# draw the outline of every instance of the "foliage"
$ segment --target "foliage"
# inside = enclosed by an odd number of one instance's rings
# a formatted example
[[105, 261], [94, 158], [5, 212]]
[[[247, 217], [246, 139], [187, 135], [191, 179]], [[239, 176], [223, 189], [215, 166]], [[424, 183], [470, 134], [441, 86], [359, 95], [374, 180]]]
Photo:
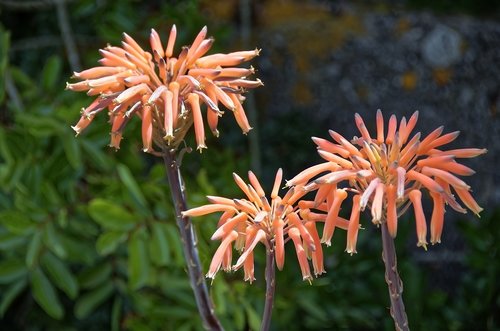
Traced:
[[[108, 148], [107, 125], [102, 117], [77, 139], [68, 124], [78, 120], [78, 110], [89, 101], [72, 93], [62, 91], [70, 71], [64, 59], [62, 47], [9, 51], [9, 47], [22, 38], [32, 37], [33, 30], [54, 35], [59, 33], [55, 21], [46, 18], [53, 12], [28, 13], [35, 19], [22, 19], [2, 9], [2, 22], [10, 28], [0, 33], [0, 326], [9, 330], [123, 330], [199, 330], [201, 326], [187, 277], [162, 163], [140, 153], [141, 145], [133, 138], [124, 140], [121, 150], [116, 153]], [[345, 236], [334, 235], [332, 247], [325, 250], [327, 274], [309, 285], [300, 279], [300, 271], [293, 252], [287, 255], [288, 268], [278, 274], [273, 327], [277, 330], [390, 330], [393, 326], [387, 311], [389, 304], [384, 283], [378, 231], [365, 221], [367, 228], [360, 233], [358, 254], [352, 257], [344, 253]], [[413, 229], [403, 226], [397, 240], [402, 277], [405, 282], [405, 299], [411, 325], [417, 330], [498, 330], [500, 305], [498, 253], [500, 231], [497, 212], [481, 220], [478, 226], [469, 220], [460, 223], [468, 249], [456, 291], [450, 292], [430, 286], [425, 267], [414, 262], [412, 252], [404, 243], [413, 242]], [[188, 40], [205, 23], [195, 1], [151, 1], [146, 4], [132, 0], [116, 2], [84, 0], [70, 3], [72, 22], [85, 62], [94, 64], [98, 49], [108, 41], [117, 42], [124, 29], [145, 36], [150, 27], [167, 26], [173, 21], [183, 25], [184, 40]], [[243, 173], [249, 167], [244, 142], [238, 130], [230, 129], [224, 141], [211, 143], [203, 158], [194, 153], [185, 155], [183, 164], [190, 206], [200, 205], [208, 194], [230, 195], [239, 191], [232, 181], [231, 172]], [[251, 286], [243, 282], [241, 274], [218, 275], [210, 289], [223, 324], [229, 330], [258, 330], [264, 295], [264, 249], [256, 252], [256, 282]], [[278, 131], [294, 139], [290, 145], [276, 133], [270, 145], [279, 144], [279, 158], [293, 156], [291, 160], [277, 162], [276, 153], [264, 151], [265, 158], [272, 164], [271, 174], [285, 161], [293, 170], [284, 173], [288, 179], [308, 158], [307, 154], [293, 154], [300, 143], [311, 149], [310, 135], [315, 135], [310, 126], [296, 130], [269, 126], [262, 131], [267, 137]], [[213, 218], [196, 220], [201, 258], [206, 271], [215, 246], [208, 240], [216, 227]], [[21, 107], [6, 90], [8, 76], [19, 95]], [[131, 131], [127, 137], [139, 137], [138, 125]], [[238, 138], [230, 136], [231, 131], [238, 131]], [[299, 127], [304, 117], [292, 125]], [[238, 146], [228, 149], [229, 141]]]

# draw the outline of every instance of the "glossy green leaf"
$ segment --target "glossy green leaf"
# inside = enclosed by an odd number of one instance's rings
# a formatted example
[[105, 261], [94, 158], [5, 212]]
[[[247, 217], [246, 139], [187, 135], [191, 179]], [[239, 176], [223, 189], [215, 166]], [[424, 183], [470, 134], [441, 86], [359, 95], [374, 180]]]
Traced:
[[60, 236], [53, 223], [47, 223], [44, 228], [44, 244], [55, 254], [59, 257], [64, 259], [68, 255], [61, 241]]
[[2, 294], [2, 298], [0, 302], [0, 317], [3, 317], [7, 310], [10, 306], [12, 303], [27, 286], [27, 280], [26, 278], [22, 278], [8, 287]]
[[153, 222], [151, 227], [151, 231], [152, 235], [149, 245], [151, 260], [155, 265], [160, 266], [167, 266], [170, 262], [170, 254], [171, 256], [168, 240], [162, 225], [157, 222]]
[[74, 309], [75, 316], [79, 319], [83, 319], [89, 315], [94, 311], [104, 302], [110, 297], [113, 292], [114, 288], [113, 284], [111, 279], [103, 284], [99, 287], [94, 289], [91, 291], [80, 296], [80, 298], [76, 301]]
[[125, 186], [140, 210], [147, 215], [148, 208], [146, 200], [140, 188], [128, 167], [122, 164], [118, 164], [117, 168], [119, 176], [121, 180]]
[[0, 223], [7, 228], [9, 232], [20, 235], [28, 233], [33, 230], [36, 224], [29, 219], [28, 217], [20, 212], [14, 211], [6, 211], [0, 213]]
[[102, 234], [98, 237], [96, 244], [96, 249], [99, 254], [104, 256], [115, 252], [119, 244], [123, 243], [127, 239], [127, 234], [124, 232], [113, 231], [109, 231]]
[[98, 223], [104, 228], [109, 230], [122, 231], [126, 231], [131, 230], [138, 221], [136, 217], [126, 210], [120, 206], [116, 204], [106, 200], [102, 199], [95, 199], [90, 202], [89, 208], [89, 212], [92, 219]]
[[7, 67], [9, 60], [10, 36], [9, 32], [0, 27], [0, 78], [1, 76], [0, 83], [0, 105], [3, 101], [5, 96], [5, 88], [4, 83], [5, 79], [4, 79]]
[[78, 291], [78, 283], [75, 277], [70, 270], [66, 264], [52, 254], [47, 253], [42, 256], [41, 263], [44, 269], [52, 280], [55, 285], [67, 294], [70, 299], [76, 298]]
[[81, 288], [87, 289], [91, 289], [96, 287], [102, 284], [107, 280], [111, 278], [112, 269], [110, 263], [106, 261], [106, 262], [98, 264], [94, 264], [93, 266], [86, 269], [78, 275], [78, 281]]
[[147, 248], [147, 233], [143, 228], [133, 233], [128, 243], [128, 252], [129, 256], [128, 261], [128, 266], [129, 284], [132, 289], [138, 289], [146, 285], [149, 278], [150, 270], [150, 263]]
[[26, 265], [30, 268], [34, 267], [38, 260], [42, 247], [42, 233], [43, 232], [39, 231], [33, 235], [27, 249], [26, 258]]
[[73, 169], [80, 169], [82, 166], [80, 147], [76, 138], [70, 137], [66, 134], [61, 135], [62, 144], [64, 149], [65, 154], [69, 163]]
[[12, 259], [0, 261], [0, 284], [7, 284], [19, 279], [25, 276], [27, 272], [26, 266], [23, 262], [18, 259]]
[[64, 311], [59, 299], [58, 295], [52, 284], [39, 267], [32, 272], [31, 283], [32, 290], [34, 299], [42, 308], [48, 315], [57, 320], [61, 319], [64, 315]]
[[51, 56], [47, 61], [43, 69], [42, 74], [42, 85], [45, 89], [49, 90], [54, 88], [61, 71], [61, 59], [57, 56]]
[[123, 305], [121, 297], [117, 296], [114, 300], [112, 308], [111, 317], [111, 331], [119, 331], [121, 328], [121, 319], [122, 307]]
[[18, 235], [9, 233], [4, 233], [0, 234], [0, 250], [12, 250], [17, 248], [25, 244], [27, 240], [25, 236]]

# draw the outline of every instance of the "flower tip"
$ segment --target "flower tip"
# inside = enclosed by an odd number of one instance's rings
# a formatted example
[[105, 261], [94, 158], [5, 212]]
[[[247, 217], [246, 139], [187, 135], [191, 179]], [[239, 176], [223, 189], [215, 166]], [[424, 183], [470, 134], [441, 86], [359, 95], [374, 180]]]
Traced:
[[76, 126], [71, 126], [71, 127], [75, 132], [75, 137], [76, 137], [80, 134], [81, 130]]
[[197, 151], [201, 152], [200, 153], [200, 155], [203, 151], [203, 149], [207, 149], [207, 146], [204, 144], [199, 144], [197, 147]]
[[423, 247], [424, 250], [427, 251], [427, 241], [420, 241], [417, 243], [417, 247]]

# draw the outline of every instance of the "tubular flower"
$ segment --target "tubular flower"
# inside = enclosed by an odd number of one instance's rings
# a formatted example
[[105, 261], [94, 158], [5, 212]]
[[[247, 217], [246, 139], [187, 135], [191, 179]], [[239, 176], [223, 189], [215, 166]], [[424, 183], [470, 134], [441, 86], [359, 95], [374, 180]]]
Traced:
[[245, 90], [263, 85], [260, 80], [250, 80], [246, 78], [254, 73], [254, 69], [233, 67], [250, 60], [259, 54], [259, 50], [233, 52], [228, 54], [218, 54], [206, 55], [215, 40], [211, 37], [207, 38], [207, 27], [203, 28], [190, 46], [184, 46], [177, 57], [172, 56], [177, 33], [175, 24], [172, 28], [166, 45], [162, 43], [158, 33], [152, 28], [150, 36], [151, 52], [145, 51], [134, 39], [124, 33], [121, 47], [108, 46], [101, 50], [100, 66], [74, 73], [73, 77], [81, 81], [67, 85], [67, 89], [74, 91], [86, 91], [89, 96], [97, 96], [93, 103], [82, 111], [81, 119], [73, 128], [78, 135], [88, 126], [97, 114], [107, 108], [111, 126], [111, 147], [119, 149], [123, 131], [132, 116], [136, 116], [142, 120], [142, 139], [145, 152], [155, 153], [153, 146], [172, 149], [178, 146], [193, 123], [197, 146], [200, 151], [205, 147], [205, 130], [202, 113], [201, 104], [206, 104], [206, 121], [213, 134], [218, 136], [218, 119], [224, 112], [219, 108], [220, 104], [231, 110], [238, 124], [245, 134], [251, 129], [242, 105]]
[[414, 113], [407, 122], [404, 116], [398, 125], [395, 115], [391, 115], [386, 130], [381, 110], [376, 115], [376, 136], [372, 138], [359, 114], [355, 114], [355, 121], [361, 135], [349, 141], [336, 132], [329, 132], [334, 142], [319, 138], [313, 137], [320, 155], [326, 162], [306, 169], [291, 180], [287, 182], [288, 186], [303, 185], [306, 190], [317, 190], [315, 201], [319, 204], [325, 201], [329, 204], [328, 215], [323, 235], [322, 242], [329, 244], [332, 236], [330, 221], [334, 222], [338, 214], [339, 206], [346, 197], [346, 193], [339, 196], [338, 187], [343, 181], [348, 183], [346, 190], [354, 194], [351, 215], [348, 227], [348, 237], [346, 251], [351, 254], [356, 253], [356, 243], [359, 226], [359, 213], [366, 208], [370, 209], [373, 223], [377, 225], [386, 222], [390, 234], [395, 237], [397, 233], [398, 219], [412, 204], [415, 215], [418, 245], [426, 249], [427, 241], [427, 224], [421, 201], [422, 191], [427, 191], [433, 202], [433, 210], [430, 222], [430, 243], [440, 243], [446, 204], [457, 211], [465, 214], [466, 210], [455, 198], [455, 193], [467, 209], [479, 216], [482, 209], [471, 195], [469, 186], [457, 176], [468, 176], [474, 174], [473, 170], [455, 160], [461, 158], [471, 158], [485, 153], [486, 149], [471, 148], [447, 150], [442, 147], [455, 140], [460, 132], [442, 134], [443, 127], [438, 128], [422, 139], [419, 131], [410, 138], [418, 118], [418, 112]]
[[[259, 242], [263, 243], [275, 256], [276, 265], [280, 270], [284, 267], [285, 253], [285, 243], [292, 239], [304, 280], [312, 281], [312, 277], [308, 259], [312, 259], [313, 271], [316, 276], [324, 273], [323, 256], [320, 240], [316, 228], [316, 222], [326, 220], [326, 214], [313, 212], [309, 208], [315, 203], [311, 201], [299, 200], [307, 193], [300, 185], [289, 189], [282, 199], [278, 194], [282, 179], [282, 170], [278, 169], [269, 202], [256, 176], [250, 170], [249, 175], [250, 184], [246, 184], [237, 174], [233, 174], [235, 182], [244, 193], [247, 198], [237, 199], [231, 199], [213, 196], [208, 196], [209, 204], [183, 212], [183, 216], [189, 217], [200, 216], [216, 212], [224, 212], [219, 220], [218, 227], [211, 239], [222, 241], [213, 258], [207, 276], [213, 279], [221, 267], [226, 271], [237, 270], [243, 266], [245, 274], [245, 280], [250, 282], [254, 281], [254, 249]], [[236, 262], [232, 265], [232, 251], [233, 247], [242, 253]], [[343, 224], [347, 230], [347, 220]], [[325, 210], [323, 205], [318, 208]]]

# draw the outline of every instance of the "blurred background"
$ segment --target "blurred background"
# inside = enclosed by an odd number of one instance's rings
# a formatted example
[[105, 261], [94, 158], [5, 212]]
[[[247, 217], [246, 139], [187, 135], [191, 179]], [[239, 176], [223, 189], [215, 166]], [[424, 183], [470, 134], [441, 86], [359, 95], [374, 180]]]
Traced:
[[[140, 125], [132, 120], [119, 151], [108, 149], [108, 125], [101, 116], [76, 140], [70, 127], [79, 119], [79, 110], [91, 101], [83, 94], [63, 90], [73, 71], [96, 66], [99, 48], [120, 43], [122, 31], [128, 33], [147, 49], [150, 28], [154, 27], [165, 40], [172, 23], [177, 25], [179, 36], [177, 47], [188, 44], [205, 24], [216, 40], [211, 52], [228, 52], [243, 49], [262, 48], [261, 56], [252, 62], [265, 86], [255, 91], [245, 103], [254, 129], [245, 137], [229, 116], [221, 118], [221, 138], [209, 138], [206, 152], [186, 154], [182, 162], [190, 207], [206, 203], [205, 194], [240, 196], [231, 174], [235, 172], [243, 176], [251, 169], [258, 173], [269, 190], [276, 170], [282, 166], [287, 179], [320, 160], [310, 136], [327, 137], [330, 128], [349, 138], [356, 134], [353, 116], [358, 111], [367, 123], [374, 123], [376, 109], [408, 117], [416, 110], [420, 111], [419, 129], [425, 134], [444, 124], [445, 132], [462, 131], [456, 146], [487, 148], [489, 153], [464, 163], [478, 172], [469, 181], [479, 202], [485, 209], [480, 218], [447, 212], [442, 244], [417, 250], [414, 223], [409, 215], [402, 220], [396, 243], [407, 311], [412, 330], [500, 330], [500, 299], [498, 243], [500, 239], [500, 196], [498, 166], [500, 130], [500, 2], [496, 0], [389, 0], [385, 1], [203, 0], [172, 1], [46, 0], [0, 0], [0, 330], [201, 330], [201, 325], [186, 275], [162, 162], [141, 152]], [[330, 248], [325, 249], [327, 274], [310, 284], [302, 282], [294, 253], [289, 254], [284, 271], [279, 272], [272, 330], [392, 330], [379, 233], [365, 216], [356, 255], [345, 254], [345, 234], [337, 230]], [[210, 288], [218, 313], [227, 330], [258, 330], [264, 297], [264, 248], [256, 253], [256, 283], [244, 284], [242, 271], [231, 274], [219, 273]], [[218, 244], [208, 241], [216, 226], [216, 218], [194, 219], [198, 234], [200, 253], [205, 271]], [[194, 147], [191, 136], [185, 143]]]

